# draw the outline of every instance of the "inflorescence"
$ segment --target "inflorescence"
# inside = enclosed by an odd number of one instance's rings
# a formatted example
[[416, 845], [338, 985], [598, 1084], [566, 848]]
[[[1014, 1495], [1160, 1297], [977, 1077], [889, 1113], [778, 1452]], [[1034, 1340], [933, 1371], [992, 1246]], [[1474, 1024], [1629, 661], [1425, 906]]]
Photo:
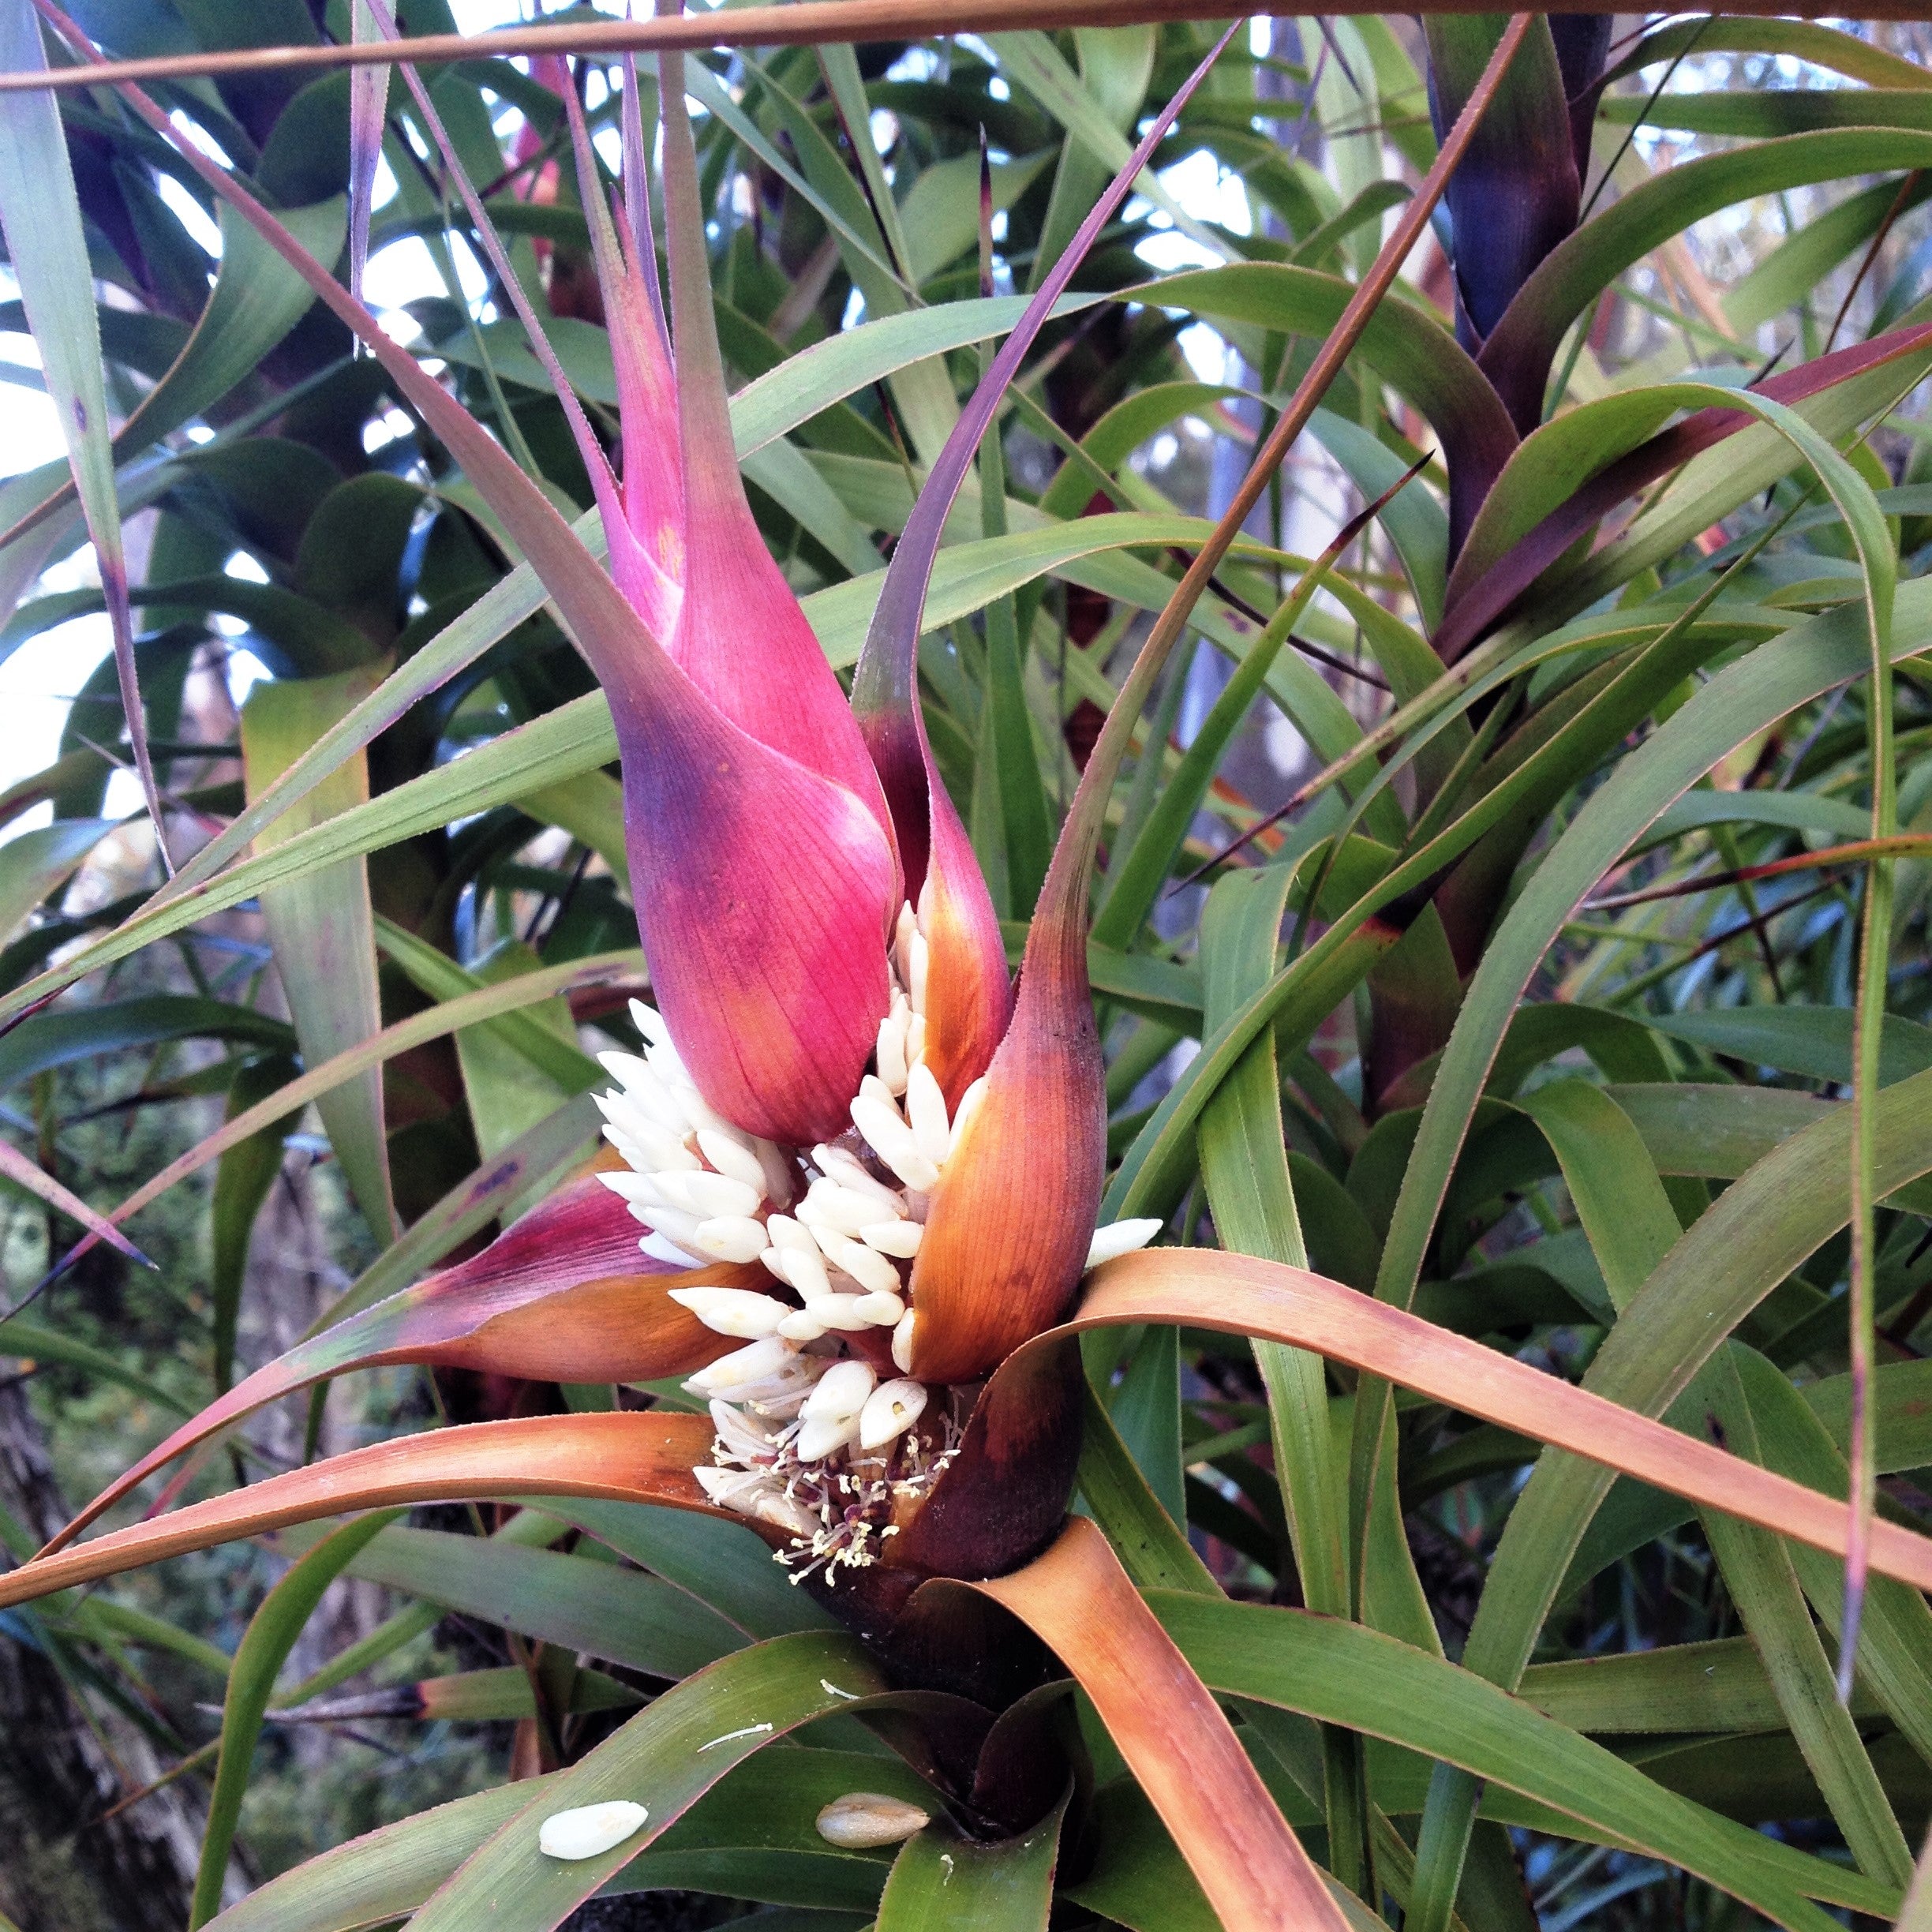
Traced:
[[[716, 1431], [712, 1462], [693, 1472], [713, 1503], [789, 1533], [790, 1547], [778, 1555], [799, 1581], [816, 1571], [868, 1566], [958, 1452], [964, 1422], [953, 1391], [934, 1391], [909, 1375], [916, 1317], [906, 1297], [931, 1195], [985, 1091], [983, 1079], [969, 1086], [953, 1114], [924, 1057], [928, 945], [910, 905], [902, 908], [889, 957], [893, 990], [869, 1072], [851, 1103], [852, 1129], [831, 1143], [793, 1149], [743, 1133], [707, 1105], [677, 1054], [660, 1014], [635, 1001], [630, 1009], [647, 1044], [645, 1055], [601, 1054], [620, 1088], [597, 1096], [606, 1136], [627, 1165], [601, 1177], [650, 1231], [639, 1245], [653, 1258], [681, 1267], [758, 1261], [796, 1301], [743, 1289], [695, 1286], [669, 1292], [708, 1327], [747, 1343], [687, 1380], [686, 1390], [707, 1399]], [[1135, 1220], [1099, 1230], [1087, 1266], [1145, 1244], [1160, 1224]]]

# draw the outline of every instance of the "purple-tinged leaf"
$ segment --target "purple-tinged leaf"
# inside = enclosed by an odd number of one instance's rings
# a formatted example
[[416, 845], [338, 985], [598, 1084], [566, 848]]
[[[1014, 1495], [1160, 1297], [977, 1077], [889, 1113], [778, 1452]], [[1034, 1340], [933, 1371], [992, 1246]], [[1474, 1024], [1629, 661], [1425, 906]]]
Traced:
[[363, 1510], [434, 1502], [575, 1496], [661, 1504], [717, 1515], [691, 1473], [710, 1456], [713, 1429], [708, 1417], [653, 1410], [545, 1417], [439, 1429], [352, 1451], [31, 1561], [0, 1577], [0, 1608], [174, 1556], [305, 1522]]
[[1580, 182], [1586, 185], [1591, 156], [1592, 137], [1598, 102], [1607, 79], [1606, 66], [1614, 25], [1613, 13], [1578, 13], [1549, 16], [1548, 21], [1569, 112], [1572, 149]]
[[[367, 861], [357, 856], [261, 891], [259, 901], [305, 1063], [316, 1067], [377, 1035], [382, 1025]], [[369, 665], [326, 678], [264, 680], [252, 690], [240, 718], [245, 786], [250, 799], [260, 796], [316, 739], [380, 684], [382, 668]], [[399, 1232], [391, 1185], [380, 1069], [374, 1067], [318, 1099], [318, 1111], [357, 1205], [378, 1242], [385, 1245]], [[367, 754], [358, 751], [256, 838], [256, 850], [264, 851], [343, 811], [368, 803], [369, 792]]]
[[[1539, 20], [1500, 88], [1443, 196], [1451, 223], [1458, 338], [1474, 354], [1530, 273], [1574, 227], [1582, 197], [1578, 163], [1573, 148], [1565, 81], [1549, 22]], [[1430, 15], [1425, 21], [1431, 111], [1439, 140], [1466, 103], [1499, 39], [1502, 22], [1499, 15]]]
[[123, 1255], [147, 1267], [155, 1266], [119, 1230], [8, 1141], [0, 1138], [0, 1175], [76, 1220]]
[[[1628, 451], [1563, 496], [1557, 507], [1523, 534], [1513, 537], [1503, 521], [1510, 500], [1500, 491], [1474, 526], [1448, 582], [1444, 617], [1432, 640], [1444, 662], [1452, 664], [1494, 625], [1527, 589], [1619, 502], [1756, 421], [1745, 410], [1704, 408]], [[1785, 404], [1795, 403], [1932, 344], [1932, 324], [1891, 332], [1770, 376], [1750, 391]], [[1548, 440], [1566, 432], [1560, 421], [1527, 439], [1514, 462], [1534, 463]]]
[[[388, 65], [363, 65], [350, 70], [350, 170], [348, 206], [349, 287], [352, 294], [361, 299], [368, 255], [376, 174], [380, 159], [390, 77]], [[350, 0], [351, 37], [356, 45], [383, 37], [376, 25], [370, 0]]]
[[245, 1378], [118, 1476], [47, 1546], [56, 1551], [160, 1468], [270, 1402], [339, 1374], [392, 1363], [455, 1367], [574, 1382], [657, 1379], [700, 1368], [732, 1346], [667, 1296], [671, 1284], [756, 1286], [766, 1280], [762, 1270], [720, 1266], [683, 1274], [639, 1254], [638, 1225], [623, 1202], [592, 1173], [565, 1185], [477, 1255], [315, 1335]]

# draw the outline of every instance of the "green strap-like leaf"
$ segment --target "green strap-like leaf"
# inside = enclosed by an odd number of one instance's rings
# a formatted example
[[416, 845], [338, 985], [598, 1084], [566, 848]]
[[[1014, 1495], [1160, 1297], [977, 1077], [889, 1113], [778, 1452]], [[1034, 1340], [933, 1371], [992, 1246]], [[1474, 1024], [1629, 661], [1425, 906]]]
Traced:
[[[1788, 1724], [1852, 1853], [1866, 1874], [1901, 1889], [1911, 1876], [1911, 1855], [1850, 1713], [1836, 1701], [1833, 1668], [1810, 1617], [1789, 1547], [1769, 1533], [1711, 1511], [1702, 1514], [1703, 1529], [1732, 1598], [1764, 1663]], [[1729, 1350], [1720, 1351], [1698, 1383], [1708, 1401], [1706, 1429], [1714, 1422], [1732, 1453], [1763, 1462], [1762, 1441]]]
[[[0, 215], [8, 249], [94, 548], [113, 631], [114, 655], [130, 741], [157, 841], [166, 860], [167, 837], [149, 752], [137, 679], [110, 422], [91, 268], [76, 188], [56, 98], [50, 92], [28, 91], [0, 97]], [[39, 21], [29, 0], [0, 0], [0, 71], [45, 70], [46, 62]]]
[[[1484, 1077], [1532, 972], [1579, 900], [1654, 816], [1716, 759], [1688, 770], [1670, 758], [1700, 757], [1713, 739], [1735, 742], [1735, 717], [1699, 706], [1732, 680], [1713, 679], [1594, 796], [1541, 865], [1486, 949], [1435, 1078], [1390, 1230], [1376, 1293], [1401, 1303], [1410, 1297]], [[1593, 1502], [1567, 1520], [1542, 1518], [1518, 1505], [1504, 1534], [1464, 1657], [1469, 1667], [1513, 1687]], [[1894, 653], [1896, 555], [1868, 485], [1847, 461], [1793, 410], [1758, 399], [1756, 408], [1806, 460], [1852, 527], [1864, 571], [1863, 662], [1890, 664]], [[1419, 1842], [1417, 1919], [1430, 1932], [1443, 1924], [1477, 1802], [1473, 1781], [1444, 1768], [1434, 1783]], [[1734, 669], [1753, 673], [1748, 704], [1777, 689], [1769, 666], [1790, 659], [1802, 630], [1755, 652]], [[1664, 1400], [1679, 1391], [1723, 1336], [1712, 1332], [1702, 1354], [1672, 1357], [1676, 1378]], [[1875, 1080], [1859, 1082], [1855, 1112], [1869, 1151]], [[1765, 724], [1818, 694], [1799, 687]], [[1619, 839], [1616, 852], [1592, 848], [1605, 831]], [[1720, 399], [1705, 385], [1688, 385], [1703, 403]], [[1356, 1466], [1368, 1455], [1358, 1419]], [[1653, 1204], [1649, 1219], [1655, 1236], [1664, 1228]], [[1732, 1268], [1718, 1262], [1718, 1281], [1732, 1279]], [[1848, 1203], [1847, 1218], [1857, 1226], [1856, 1198]], [[1590, 1376], [1606, 1372], [1600, 1354]], [[1552, 1453], [1544, 1466], [1567, 1460]]]
[[354, 1557], [350, 1571], [359, 1577], [549, 1643], [635, 1668], [657, 1678], [680, 1679], [740, 1647], [743, 1639], [729, 1623], [672, 1585], [610, 1563], [477, 1537], [393, 1526]]
[[[801, 1634], [736, 1653], [675, 1687], [556, 1780], [470, 1857], [410, 1921], [416, 1932], [471, 1932], [484, 1915], [503, 1932], [547, 1932], [678, 1818], [683, 1811], [742, 1760], [803, 1724], [844, 1709], [886, 1688], [874, 1667], [850, 1638]], [[594, 1858], [565, 1864], [543, 1855], [537, 1845], [541, 1820], [560, 1810], [624, 1799], [645, 1805], [649, 1818], [634, 1837]]]
[[[316, 1066], [376, 1036], [382, 1024], [367, 864], [359, 856], [309, 872], [259, 895], [283, 989], [306, 1063]], [[259, 796], [298, 756], [375, 687], [381, 674], [373, 666], [327, 678], [257, 683], [242, 710], [242, 733], [245, 783], [251, 795]], [[358, 1205], [379, 1241], [388, 1242], [399, 1231], [391, 1190], [380, 1072], [373, 1069], [317, 1099], [318, 1110]], [[259, 836], [257, 850], [271, 850], [305, 830], [369, 801], [366, 760], [360, 753], [351, 757]]]
[[1470, 1672], [1357, 1624], [1289, 1611], [1155, 1590], [1149, 1602], [1194, 1667], [1216, 1691], [1260, 1699], [1397, 1743], [1532, 1798], [1599, 1833], [1702, 1875], [1784, 1926], [1819, 1932], [1831, 1921], [1809, 1899], [1850, 1903], [1884, 1915], [1893, 1908], [1896, 1890], [1789, 1849], [1662, 1788], [1636, 1769]]
[[72, 876], [95, 845], [114, 828], [118, 822], [103, 818], [64, 818], [20, 833], [0, 847], [0, 938], [10, 936], [27, 915]]
[[279, 1670], [330, 1584], [399, 1512], [373, 1512], [336, 1532], [301, 1559], [269, 1593], [249, 1626], [230, 1668], [223, 1711], [220, 1752], [191, 1909], [190, 1929], [204, 1925], [218, 1910], [243, 1799], [249, 1788], [254, 1748]]
[[[1932, 137], [1915, 133], [1859, 129], [1794, 135], [1682, 163], [1650, 178], [1613, 202], [1550, 253], [1522, 288], [1485, 343], [1478, 361], [1507, 399], [1512, 395], [1523, 369], [1547, 369], [1565, 331], [1597, 294], [1647, 252], [1704, 217], [1741, 199], [1852, 174], [1923, 166], [1932, 159]], [[1540, 414], [1541, 393], [1534, 396], [1530, 421]]]
[[107, 1350], [94, 1346], [55, 1327], [39, 1324], [23, 1315], [0, 1324], [0, 1355], [9, 1360], [56, 1362], [78, 1370], [98, 1380], [113, 1383], [167, 1412], [183, 1417], [193, 1413], [193, 1406], [149, 1378], [129, 1368], [119, 1357]]
[[1058, 1807], [1044, 1820], [1020, 1837], [988, 1845], [967, 1840], [946, 1824], [934, 1824], [905, 1843], [895, 1859], [879, 1905], [875, 1932], [1045, 1932], [1053, 1902], [1054, 1881], [1064, 1807]]
[[[1286, 1156], [1278, 1065], [1271, 1034], [1258, 1039], [1204, 1112], [1200, 1129], [1201, 1168], [1220, 1242], [1232, 1250], [1304, 1267], [1309, 1263]], [[1350, 1597], [1325, 1367], [1319, 1356], [1279, 1344], [1257, 1342], [1254, 1348], [1268, 1391], [1271, 1433], [1301, 1587], [1311, 1608], [1347, 1616]], [[1202, 953], [1206, 968], [1206, 1025], [1217, 1029], [1272, 977], [1292, 867], [1232, 874], [1216, 885], [1202, 921]]]
[[769, 1548], [738, 1522], [656, 1506], [579, 1498], [531, 1505], [564, 1516], [602, 1543], [687, 1592], [757, 1639], [837, 1627], [835, 1621], [807, 1592], [791, 1585], [790, 1574], [773, 1561]]
[[[985, 37], [1005, 73], [1046, 110], [1102, 167], [1101, 183], [1117, 174], [1133, 159], [1133, 144], [1067, 63], [1046, 33], [1028, 30], [988, 34]], [[1212, 254], [1226, 258], [1233, 253], [1226, 238], [1199, 221], [1169, 192], [1151, 167], [1144, 169], [1134, 184], [1136, 189], [1162, 210], [1180, 231]]]
[[[1883, 1577], [1868, 1580], [1858, 1661], [1859, 1675], [1923, 1758], [1932, 1763], [1932, 1611], [1923, 1595]], [[1726, 1351], [1749, 1409], [1760, 1458], [1769, 1467], [1828, 1493], [1847, 1493], [1848, 1475], [1833, 1429], [1812, 1401], [1828, 1387], [1841, 1398], [1848, 1393], [1848, 1376], [1799, 1391], [1761, 1355], [1735, 1342]], [[1802, 1586], [1829, 1630], [1842, 1640], [1843, 1574], [1840, 1565], [1795, 1544], [1785, 1545]], [[1890, 1427], [1904, 1404], [1893, 1400], [1889, 1387], [1904, 1370], [1910, 1376], [1922, 1364], [1889, 1365], [1878, 1372], [1872, 1397], [1881, 1471], [1900, 1467], [1902, 1430]], [[1835, 1404], [1840, 1440], [1844, 1434], [1843, 1406]]]
[[[1088, 102], [1125, 140], [1132, 135], [1152, 75], [1159, 32], [1149, 25], [1129, 27], [1075, 28], [1073, 36], [1080, 83]], [[1029, 286], [1036, 289], [1119, 164], [1112, 166], [1087, 142], [1077, 137], [1062, 142], [1046, 210], [1043, 218]]]
[[[235, 1343], [250, 1240], [256, 1217], [283, 1169], [284, 1135], [279, 1125], [262, 1128], [228, 1149], [219, 1162], [210, 1203], [211, 1245], [209, 1279], [215, 1393], [224, 1392], [234, 1380]], [[297, 1064], [289, 1055], [263, 1055], [242, 1061], [229, 1087], [227, 1114], [231, 1119], [274, 1092], [298, 1073]]]
[[1602, 1089], [1573, 1079], [1542, 1086], [1520, 1103], [1550, 1140], [1613, 1302], [1619, 1309], [1627, 1304], [1674, 1245], [1681, 1230], [1657, 1170], [1631, 1119]]

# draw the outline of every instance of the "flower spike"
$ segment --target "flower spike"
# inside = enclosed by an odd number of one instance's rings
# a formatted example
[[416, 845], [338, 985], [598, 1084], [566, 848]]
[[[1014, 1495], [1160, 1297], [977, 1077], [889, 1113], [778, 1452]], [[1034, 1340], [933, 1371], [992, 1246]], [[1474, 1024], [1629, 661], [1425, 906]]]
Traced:
[[748, 1133], [806, 1145], [838, 1135], [890, 1002], [885, 941], [902, 894], [889, 819], [878, 782], [833, 672], [757, 531], [736, 466], [708, 285], [695, 155], [681, 88], [682, 62], [665, 61], [665, 188], [669, 215], [685, 525], [684, 595], [670, 653], [708, 703], [708, 717], [673, 720], [611, 691], [623, 761], [634, 897], [659, 1003], [698, 1091], [728, 1120]]
[[[671, 238], [674, 264], [682, 254], [687, 341], [680, 343], [685, 592], [667, 638], [661, 605], [609, 598], [592, 583], [600, 622], [573, 625], [609, 698], [623, 757], [627, 840], [638, 922], [663, 1009], [683, 1042], [698, 1090], [733, 1125], [764, 1137], [805, 1143], [837, 1133], [889, 1002], [882, 941], [900, 898], [897, 858], [879, 785], [833, 672], [758, 534], [736, 471], [717, 348], [709, 306], [694, 154], [674, 57], [666, 62], [667, 188], [679, 218]], [[621, 556], [629, 531], [621, 490], [418, 77], [404, 66], [413, 95], [557, 394], [593, 482], [606, 530]], [[469, 459], [489, 440], [439, 390], [429, 413]], [[384, 32], [395, 32], [386, 0], [370, 0]], [[411, 360], [406, 388], [414, 396], [426, 387]], [[640, 545], [630, 545], [638, 571], [656, 569]], [[489, 444], [489, 466], [501, 474], [507, 460]]]

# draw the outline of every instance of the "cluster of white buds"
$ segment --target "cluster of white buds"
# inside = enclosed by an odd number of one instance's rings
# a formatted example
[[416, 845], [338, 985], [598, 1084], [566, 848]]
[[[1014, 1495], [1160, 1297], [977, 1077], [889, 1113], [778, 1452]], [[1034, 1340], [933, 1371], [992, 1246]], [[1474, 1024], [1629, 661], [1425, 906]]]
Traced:
[[[705, 1103], [673, 1048], [661, 1015], [635, 1001], [631, 1007], [647, 1051], [600, 1056], [620, 1088], [597, 1096], [607, 1137], [631, 1170], [601, 1176], [650, 1231], [640, 1245], [655, 1259], [680, 1267], [758, 1261], [797, 1301], [743, 1288], [697, 1286], [670, 1290], [706, 1326], [747, 1343], [689, 1379], [687, 1390], [708, 1400], [717, 1432], [713, 1463], [694, 1472], [712, 1500], [846, 1562], [871, 1561], [867, 1535], [852, 1540], [844, 1494], [863, 1490], [872, 1510], [930, 1484], [957, 1444], [949, 1420], [945, 1449], [919, 1439], [930, 1391], [909, 1376], [915, 1315], [907, 1305], [907, 1279], [920, 1245], [929, 1199], [985, 1089], [975, 1080], [952, 1112], [925, 1057], [928, 944], [910, 905], [902, 908], [889, 953], [893, 994], [870, 1072], [850, 1104], [852, 1133], [807, 1150], [784, 1148], [735, 1129]], [[1096, 1234], [1088, 1267], [1151, 1240], [1158, 1221], [1119, 1222]], [[898, 1377], [882, 1382], [875, 1366], [882, 1339], [859, 1350], [856, 1338], [885, 1330]]]
[[594, 1097], [606, 1123], [603, 1133], [632, 1171], [601, 1177], [651, 1231], [642, 1244], [646, 1254], [673, 1265], [695, 1267], [710, 1261], [750, 1261], [769, 1241], [762, 1218], [769, 1204], [787, 1204], [796, 1185], [796, 1166], [777, 1145], [734, 1128], [705, 1102], [673, 1047], [661, 1015], [635, 1000], [630, 1011], [647, 1045], [643, 1058], [613, 1051], [600, 1055], [601, 1064], [620, 1084]]

